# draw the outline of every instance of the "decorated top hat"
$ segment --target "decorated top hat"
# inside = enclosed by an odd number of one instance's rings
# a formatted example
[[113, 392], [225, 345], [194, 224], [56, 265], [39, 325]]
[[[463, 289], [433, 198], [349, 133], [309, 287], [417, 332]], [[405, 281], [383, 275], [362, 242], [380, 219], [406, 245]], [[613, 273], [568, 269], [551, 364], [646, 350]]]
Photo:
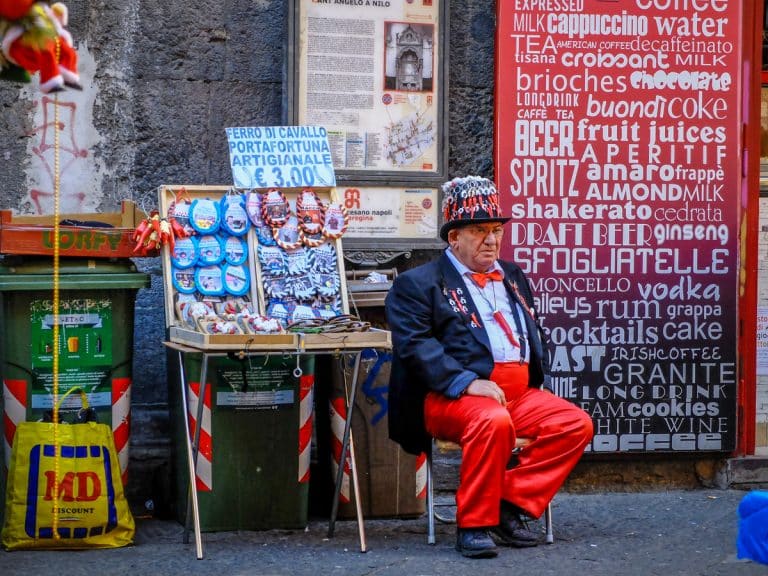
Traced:
[[444, 222], [440, 230], [440, 237], [447, 242], [448, 231], [465, 225], [492, 222], [505, 223], [511, 219], [503, 216], [499, 203], [499, 194], [493, 182], [489, 179], [477, 176], [467, 176], [465, 177], [458, 177], [442, 185], [443, 197], [442, 207]]

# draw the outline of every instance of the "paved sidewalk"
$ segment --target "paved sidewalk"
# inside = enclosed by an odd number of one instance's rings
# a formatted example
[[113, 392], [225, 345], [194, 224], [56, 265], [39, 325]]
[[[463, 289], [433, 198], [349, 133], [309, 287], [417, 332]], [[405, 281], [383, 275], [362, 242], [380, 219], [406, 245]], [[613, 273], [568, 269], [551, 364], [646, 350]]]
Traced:
[[637, 575], [767, 576], [768, 566], [737, 559], [735, 543], [738, 528], [737, 507], [745, 491], [698, 490], [644, 493], [558, 494], [553, 507], [556, 543], [529, 549], [502, 549], [497, 559], [465, 560], [453, 549], [456, 527], [438, 524], [437, 545], [426, 545], [426, 519], [365, 521], [369, 552], [360, 554], [356, 521], [338, 521], [334, 538], [326, 538], [328, 521], [314, 518], [305, 531], [203, 533], [205, 559], [197, 561], [192, 534], [188, 545], [182, 544], [182, 528], [178, 523], [151, 519], [137, 519], [136, 546], [109, 550], [0, 552], [0, 576], [51, 574], [57, 576], [175, 575], [182, 574], [229, 576], [252, 575], [344, 576], [351, 575], [400, 576], [471, 574], [475, 576], [498, 574], [606, 576]]

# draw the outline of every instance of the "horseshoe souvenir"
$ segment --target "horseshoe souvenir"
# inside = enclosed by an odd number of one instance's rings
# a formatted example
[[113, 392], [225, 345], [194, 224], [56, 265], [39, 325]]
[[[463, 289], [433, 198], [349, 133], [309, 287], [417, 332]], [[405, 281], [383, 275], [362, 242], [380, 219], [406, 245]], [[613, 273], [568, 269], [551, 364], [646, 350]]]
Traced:
[[246, 299], [239, 297], [234, 297], [228, 294], [223, 301], [215, 305], [215, 309], [218, 315], [229, 314], [239, 314], [245, 312], [249, 312], [249, 303]]
[[224, 231], [234, 236], [241, 236], [246, 234], [251, 223], [247, 213], [242, 195], [228, 194], [221, 199], [220, 209], [221, 217], [221, 226]]
[[259, 315], [238, 314], [236, 320], [245, 333], [254, 334], [274, 334], [284, 332], [282, 325], [277, 319]]
[[311, 276], [318, 295], [324, 298], [332, 298], [338, 294], [340, 283], [338, 274], [333, 273], [316, 273]]
[[303, 242], [306, 247], [313, 248], [319, 246], [325, 242], [326, 242], [326, 239], [322, 232], [322, 231], [311, 234], [304, 232], [303, 238]]
[[245, 263], [247, 259], [247, 244], [243, 238], [236, 236], [229, 236], [224, 241], [224, 257], [227, 263], [234, 265], [240, 265]]
[[262, 223], [262, 225], [255, 227], [256, 233], [257, 241], [259, 245], [268, 246], [277, 246], [273, 236], [273, 229], [267, 223]]
[[250, 286], [250, 279], [248, 271], [243, 265], [233, 265], [225, 264], [223, 267], [224, 288], [227, 293], [237, 296], [241, 296], [247, 293]]
[[246, 211], [253, 226], [258, 227], [263, 225], [264, 223], [262, 211], [262, 195], [259, 191], [251, 190], [243, 193]]
[[346, 231], [348, 223], [348, 215], [346, 209], [340, 203], [330, 203], [325, 210], [325, 215], [323, 233], [328, 239], [336, 239], [341, 238]]
[[264, 291], [270, 298], [277, 299], [284, 298], [290, 294], [290, 289], [284, 277], [265, 277], [263, 283]]
[[194, 230], [190, 223], [190, 209], [192, 201], [185, 188], [182, 188], [176, 192], [175, 197], [168, 207], [167, 218], [170, 222], [174, 220], [181, 225], [187, 235], [193, 234]]
[[204, 199], [196, 199], [191, 203], [189, 214], [191, 227], [199, 234], [213, 234], [219, 230], [221, 222], [221, 216], [218, 202], [206, 198]]
[[225, 293], [222, 267], [213, 265], [195, 269], [195, 283], [198, 291], [205, 296], [219, 296]]
[[198, 320], [198, 324], [202, 332], [210, 334], [227, 334], [231, 335], [242, 334], [242, 331], [236, 321], [227, 320], [216, 317], [211, 318], [208, 317]]
[[188, 237], [176, 239], [171, 255], [171, 261], [174, 267], [180, 269], [188, 268], [194, 265], [198, 259], [198, 253], [197, 238]]
[[171, 280], [174, 287], [180, 294], [191, 294], [196, 291], [195, 276], [195, 271], [191, 268], [179, 269], [172, 266], [171, 273]]
[[292, 215], [288, 217], [283, 225], [278, 228], [273, 228], [273, 237], [278, 246], [286, 250], [292, 250], [298, 248], [302, 243], [303, 231], [300, 229], [297, 217]]
[[287, 270], [289, 275], [299, 275], [305, 273], [310, 270], [311, 264], [308, 250], [303, 247], [299, 247], [295, 249], [286, 251], [285, 255], [287, 263]]
[[177, 319], [182, 323], [186, 323], [185, 318], [186, 314], [185, 313], [188, 306], [193, 303], [197, 302], [195, 294], [188, 294], [178, 293], [174, 295], [175, 304], [175, 308]]
[[303, 189], [296, 199], [296, 213], [301, 227], [305, 234], [313, 234], [321, 233], [324, 225], [324, 208], [322, 203], [316, 192], [310, 189]]
[[209, 316], [216, 313], [212, 304], [204, 301], [197, 301], [191, 303], [183, 309], [183, 319], [184, 323], [196, 329], [198, 319], [207, 316]]
[[288, 282], [290, 290], [297, 300], [302, 301], [306, 301], [312, 299], [316, 293], [316, 288], [312, 281], [311, 277], [307, 274], [293, 277], [289, 277]]
[[313, 266], [313, 271], [321, 273], [328, 273], [336, 271], [337, 267], [337, 255], [335, 247], [330, 243], [327, 242], [313, 249], [312, 252], [314, 257]]
[[268, 317], [276, 319], [283, 325], [287, 324], [291, 316], [293, 306], [291, 303], [285, 302], [279, 299], [272, 299], [267, 306], [267, 313]]
[[235, 314], [235, 320], [243, 333], [246, 334], [252, 334], [253, 330], [249, 327], [248, 323], [251, 317], [250, 315], [241, 313]]
[[271, 189], [262, 196], [262, 215], [264, 222], [274, 228], [278, 228], [284, 225], [291, 213], [290, 206], [284, 194], [279, 189]]
[[285, 252], [277, 246], [258, 246], [258, 255], [262, 270], [268, 275], [273, 277], [280, 276], [285, 276], [287, 273], [287, 269], [285, 256]]
[[198, 253], [198, 260], [201, 265], [208, 266], [218, 264], [224, 259], [224, 252], [222, 239], [216, 235], [204, 235], [199, 238], [197, 243]]

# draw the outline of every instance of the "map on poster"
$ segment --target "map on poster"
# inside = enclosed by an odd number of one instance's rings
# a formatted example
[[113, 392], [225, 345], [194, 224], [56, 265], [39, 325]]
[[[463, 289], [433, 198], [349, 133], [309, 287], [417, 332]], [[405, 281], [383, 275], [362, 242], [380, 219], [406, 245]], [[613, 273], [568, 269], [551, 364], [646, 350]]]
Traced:
[[319, 0], [301, 0], [299, 21], [298, 106], [298, 123], [327, 126], [334, 166], [338, 169], [437, 173], [438, 111], [439, 93], [438, 62], [439, 2], [428, 0], [396, 0], [343, 3]]
[[322, 127], [310, 126], [273, 126], [269, 127], [234, 127], [226, 128], [234, 186], [241, 189], [268, 188], [330, 187], [335, 186], [335, 174], [326, 129]]

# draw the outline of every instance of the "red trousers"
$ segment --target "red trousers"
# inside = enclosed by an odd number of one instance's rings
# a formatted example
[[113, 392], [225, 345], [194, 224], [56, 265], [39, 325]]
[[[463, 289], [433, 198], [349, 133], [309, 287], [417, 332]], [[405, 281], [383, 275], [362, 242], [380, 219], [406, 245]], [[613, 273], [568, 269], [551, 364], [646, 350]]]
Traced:
[[[528, 366], [515, 363], [498, 363], [490, 377], [506, 394], [506, 407], [491, 398], [464, 395], [455, 400], [434, 392], [428, 393], [425, 403], [425, 422], [427, 430], [433, 437], [458, 443], [462, 449], [462, 462], [460, 468], [460, 483], [456, 493], [457, 523], [460, 528], [487, 527], [498, 525], [501, 499], [510, 502], [535, 518], [539, 517], [578, 461], [593, 435], [593, 424], [588, 414], [573, 404], [547, 391], [528, 387]], [[507, 469], [517, 436], [529, 438], [533, 441], [519, 454], [517, 464]]]

